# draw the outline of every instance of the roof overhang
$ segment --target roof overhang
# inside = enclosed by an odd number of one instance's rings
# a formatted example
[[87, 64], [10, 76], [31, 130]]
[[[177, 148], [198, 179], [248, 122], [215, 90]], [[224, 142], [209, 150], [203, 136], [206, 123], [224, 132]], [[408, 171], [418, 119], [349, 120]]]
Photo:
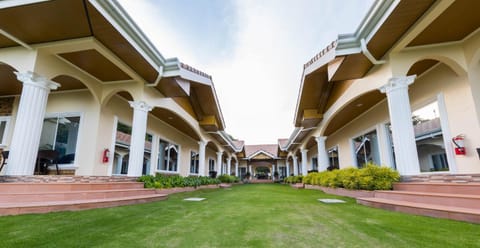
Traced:
[[295, 129], [292, 134], [285, 149], [291, 149], [302, 142], [312, 128], [317, 127], [322, 120], [324, 114], [331, 105], [331, 95], [337, 84], [342, 83], [341, 89], [345, 90], [345, 85], [349, 85], [348, 81], [363, 77], [374, 65], [385, 63], [382, 59], [387, 52], [434, 3], [434, 0], [405, 1], [393, 0], [382, 1], [378, 0], [373, 5], [355, 32], [351, 34], [343, 34], [305, 64], [294, 117]]

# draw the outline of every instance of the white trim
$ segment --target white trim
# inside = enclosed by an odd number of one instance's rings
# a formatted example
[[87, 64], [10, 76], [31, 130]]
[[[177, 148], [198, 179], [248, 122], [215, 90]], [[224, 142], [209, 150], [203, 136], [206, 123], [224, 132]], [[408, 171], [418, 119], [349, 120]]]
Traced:
[[0, 2], [0, 9], [15, 7], [19, 6], [32, 4], [44, 2], [49, 0], [4, 0]]

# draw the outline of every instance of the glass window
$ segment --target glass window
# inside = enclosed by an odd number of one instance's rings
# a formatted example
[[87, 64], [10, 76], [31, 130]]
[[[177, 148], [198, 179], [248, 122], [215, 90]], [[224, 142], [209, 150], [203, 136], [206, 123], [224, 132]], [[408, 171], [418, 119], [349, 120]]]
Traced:
[[147, 133], [145, 137], [144, 156], [142, 171], [142, 175], [146, 175], [150, 174], [151, 155], [151, 151], [153, 136]]
[[8, 130], [7, 130], [10, 119], [10, 117], [0, 117], [0, 143], [1, 145], [5, 145], [7, 133]]
[[446, 154], [445, 146], [443, 138], [443, 134], [441, 126], [438, 105], [437, 101], [436, 101], [416, 110], [412, 114], [412, 121], [414, 126], [414, 130], [420, 167], [420, 172], [445, 171], [449, 170]]
[[318, 161], [317, 157], [312, 157], [312, 170], [317, 170], [318, 172]]
[[336, 146], [331, 148], [327, 151], [329, 159], [329, 167], [326, 169], [329, 170], [331, 170], [330, 171], [335, 169], [339, 169], [339, 162], [338, 151], [338, 147]]
[[209, 171], [215, 171], [215, 160], [210, 158], [209, 161]]
[[198, 174], [199, 172], [199, 154], [197, 152], [191, 151], [190, 171], [190, 173], [194, 174]]
[[80, 119], [80, 116], [76, 115], [60, 114], [54, 117], [45, 118], [44, 120], [39, 149], [42, 150], [54, 150], [58, 152], [60, 157], [59, 163], [64, 164], [70, 164], [74, 163], [77, 142]]
[[178, 168], [178, 149], [179, 151], [178, 145], [172, 144], [166, 141], [162, 140], [160, 140], [159, 145], [159, 152], [158, 169], [161, 170], [165, 171], [176, 172]]
[[115, 146], [115, 154], [113, 164], [113, 174], [121, 174], [126, 175], [128, 172], [128, 167], [130, 147], [131, 137], [131, 126], [118, 122], [117, 126]]
[[376, 130], [368, 133], [357, 137], [353, 139], [354, 150], [356, 158], [357, 166], [358, 168], [362, 168], [366, 164], [370, 162], [379, 165], [380, 163], [379, 147], [378, 142], [377, 134]]

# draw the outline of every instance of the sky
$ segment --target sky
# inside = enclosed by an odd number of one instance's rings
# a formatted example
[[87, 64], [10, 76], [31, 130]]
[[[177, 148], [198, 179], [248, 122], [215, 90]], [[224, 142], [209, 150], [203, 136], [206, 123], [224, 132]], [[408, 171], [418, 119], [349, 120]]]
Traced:
[[353, 33], [357, 28], [372, 4], [374, 0], [134, 0], [119, 0], [123, 7], [165, 58], [177, 57], [180, 61], [196, 68], [212, 76], [226, 126], [225, 131], [249, 145], [256, 144], [276, 144], [278, 138], [288, 138], [294, 129], [293, 120], [304, 64], [337, 38], [338, 34]]

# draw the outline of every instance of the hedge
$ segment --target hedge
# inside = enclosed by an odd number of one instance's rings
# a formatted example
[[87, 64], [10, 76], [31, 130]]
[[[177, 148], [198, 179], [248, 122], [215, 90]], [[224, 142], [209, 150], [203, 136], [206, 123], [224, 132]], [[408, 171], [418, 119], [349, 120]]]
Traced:
[[220, 180], [220, 182], [225, 183], [233, 183], [240, 182], [240, 179], [238, 177], [230, 175], [224, 174], [223, 174], [218, 177], [218, 180]]
[[163, 175], [158, 173], [155, 176], [151, 175], [145, 175], [138, 178], [137, 182], [144, 182], [144, 188], [163, 188], [186, 187], [196, 187], [202, 185], [219, 184], [221, 180], [204, 176], [193, 176], [183, 177], [179, 175]]
[[291, 176], [284, 178], [284, 182], [289, 184], [302, 183], [303, 176], [301, 175], [297, 176]]
[[391, 168], [379, 166], [371, 163], [360, 169], [354, 168], [349, 168], [337, 170], [320, 172], [319, 173], [313, 172], [303, 177], [303, 183], [305, 184], [318, 185], [326, 187], [351, 189], [372, 190], [388, 190], [392, 189], [393, 183], [399, 181], [400, 177], [399, 173]]

